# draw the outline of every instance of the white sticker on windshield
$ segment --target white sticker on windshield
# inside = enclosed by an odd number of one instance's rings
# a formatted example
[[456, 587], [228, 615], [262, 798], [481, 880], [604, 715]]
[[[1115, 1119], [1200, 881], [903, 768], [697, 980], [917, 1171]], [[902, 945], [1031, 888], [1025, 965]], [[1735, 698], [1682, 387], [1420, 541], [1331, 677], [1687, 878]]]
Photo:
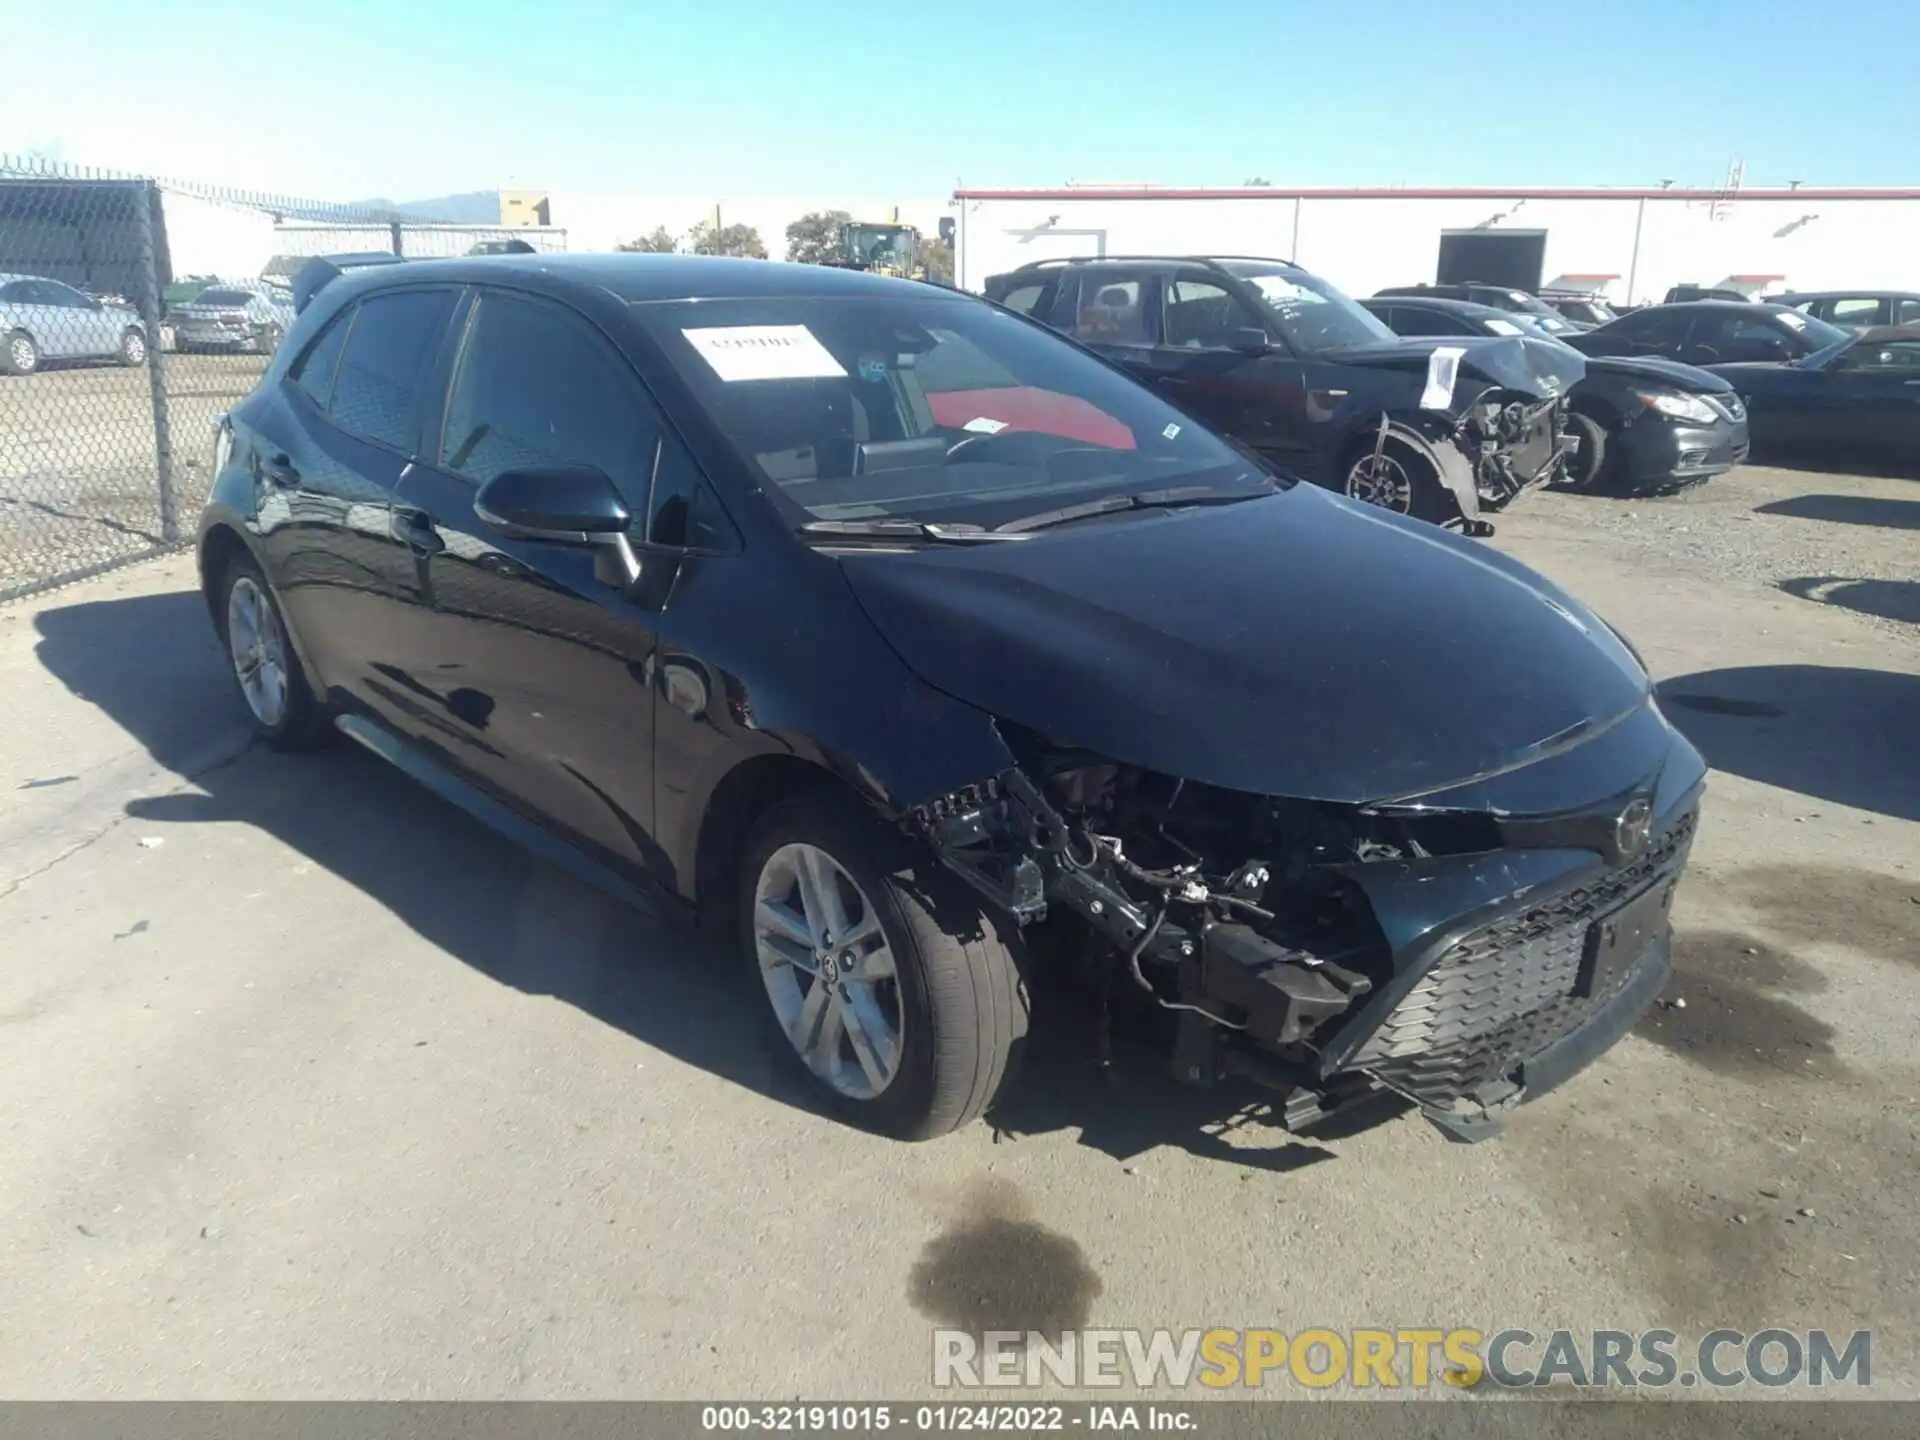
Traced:
[[1522, 327], [1505, 320], [1496, 318], [1488, 318], [1484, 323], [1489, 331], [1498, 335], [1511, 336], [1523, 334]]
[[762, 325], [683, 329], [682, 333], [723, 382], [763, 380], [845, 377], [847, 372], [805, 325]]
[[1327, 298], [1317, 292], [1297, 284], [1282, 276], [1270, 274], [1262, 274], [1251, 277], [1252, 282], [1270, 304], [1280, 306], [1325, 303]]
[[1172, 440], [1177, 437], [1181, 430], [1181, 426], [1176, 423], [1169, 423], [1163, 429], [1162, 434], [1165, 439]]
[[997, 434], [1008, 428], [1008, 423], [989, 417], [975, 417], [960, 427], [967, 431], [987, 435]]
[[1465, 354], [1464, 348], [1445, 346], [1435, 349], [1430, 356], [1426, 383], [1419, 403], [1422, 409], [1445, 411], [1450, 408], [1460, 360]]
[[1806, 318], [1800, 312], [1793, 310], [1784, 310], [1779, 313], [1778, 317], [1781, 321], [1797, 331], [1806, 328]]

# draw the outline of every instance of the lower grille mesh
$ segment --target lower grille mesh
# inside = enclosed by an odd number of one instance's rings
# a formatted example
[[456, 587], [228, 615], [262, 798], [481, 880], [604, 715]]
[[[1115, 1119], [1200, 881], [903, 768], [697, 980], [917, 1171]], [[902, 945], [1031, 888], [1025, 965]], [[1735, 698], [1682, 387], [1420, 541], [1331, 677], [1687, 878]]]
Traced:
[[1436, 961], [1358, 1051], [1352, 1064], [1423, 1103], [1445, 1108], [1488, 1082], [1498, 1080], [1575, 1029], [1613, 998], [1645, 961], [1643, 957], [1621, 970], [1610, 990], [1586, 996], [1574, 994], [1589, 926], [1654, 886], [1670, 882], [1683, 867], [1697, 818], [1691, 811], [1657, 838], [1642, 859], [1587, 886], [1567, 891], [1460, 938]]

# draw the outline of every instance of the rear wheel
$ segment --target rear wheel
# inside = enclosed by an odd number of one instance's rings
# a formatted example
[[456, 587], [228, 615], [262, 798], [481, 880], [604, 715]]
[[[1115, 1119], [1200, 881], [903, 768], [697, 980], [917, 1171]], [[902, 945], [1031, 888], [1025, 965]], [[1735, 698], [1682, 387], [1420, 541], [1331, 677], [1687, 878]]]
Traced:
[[279, 607], [263, 574], [251, 556], [241, 554], [230, 563], [225, 575], [218, 612], [234, 678], [256, 734], [274, 749], [302, 749], [316, 744], [329, 733], [325, 714], [309, 690]]
[[740, 873], [738, 934], [779, 1049], [834, 1109], [856, 1123], [902, 1139], [930, 1140], [980, 1116], [1000, 1089], [1028, 1023], [1028, 999], [1012, 955], [976, 902], [930, 857], [847, 801], [810, 796], [779, 802], [757, 823]]
[[38, 368], [40, 357], [35, 340], [24, 331], [14, 331], [8, 335], [0, 349], [0, 370], [11, 375], [22, 376], [32, 374]]
[[147, 342], [144, 334], [138, 327], [129, 327], [123, 334], [118, 356], [121, 363], [126, 366], [136, 367], [146, 362], [147, 355]]

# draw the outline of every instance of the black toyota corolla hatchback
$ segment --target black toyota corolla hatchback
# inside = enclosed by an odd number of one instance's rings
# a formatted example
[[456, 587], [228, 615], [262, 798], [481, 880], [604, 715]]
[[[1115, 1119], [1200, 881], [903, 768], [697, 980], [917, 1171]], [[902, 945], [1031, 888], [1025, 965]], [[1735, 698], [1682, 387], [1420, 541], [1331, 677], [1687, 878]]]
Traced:
[[199, 550], [206, 597], [255, 728], [277, 747], [343, 732], [525, 842], [616, 887], [684, 901], [740, 961], [742, 1002], [765, 1012], [779, 1048], [847, 1115], [902, 1138], [940, 1135], [990, 1106], [1028, 1029], [1028, 968], [1065, 955], [1173, 1017], [1178, 1076], [1203, 1085], [1233, 1070], [1280, 1086], [1289, 1119], [1307, 1126], [1353, 1095], [1397, 1091], [1458, 1136], [1478, 1136], [1614, 1042], [1669, 974], [1669, 904], [1692, 840], [1704, 765], [1661, 715], [1634, 651], [1591, 611], [1521, 565], [1471, 541], [1275, 475], [1085, 349], [1034, 322], [956, 292], [836, 269], [672, 256], [528, 256], [399, 264], [339, 276], [314, 296], [253, 393], [222, 424]]

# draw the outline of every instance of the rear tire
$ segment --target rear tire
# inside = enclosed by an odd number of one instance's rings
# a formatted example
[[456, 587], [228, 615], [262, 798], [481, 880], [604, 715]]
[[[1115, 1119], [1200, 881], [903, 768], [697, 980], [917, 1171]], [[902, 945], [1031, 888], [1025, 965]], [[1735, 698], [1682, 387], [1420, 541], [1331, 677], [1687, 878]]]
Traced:
[[289, 751], [313, 748], [332, 735], [328, 715], [312, 694], [279, 605], [257, 562], [245, 552], [231, 559], [222, 578], [216, 611], [218, 629], [229, 656], [230, 669], [255, 735], [272, 748]]
[[39, 368], [40, 354], [33, 338], [24, 331], [17, 330], [8, 334], [0, 348], [0, 373], [17, 376], [31, 375]]
[[144, 334], [138, 327], [128, 327], [123, 335], [118, 355], [121, 364], [128, 367], [138, 367], [146, 362], [148, 351], [147, 342]]
[[933, 857], [850, 802], [828, 795], [806, 795], [778, 801], [755, 824], [738, 877], [737, 936], [754, 998], [771, 1030], [770, 1044], [836, 1113], [854, 1123], [906, 1141], [946, 1135], [983, 1114], [1004, 1085], [1029, 1025], [1029, 998], [1012, 953], [981, 906]]
[[1607, 458], [1609, 432], [1597, 418], [1581, 412], [1573, 412], [1568, 415], [1567, 426], [1578, 442], [1577, 448], [1567, 461], [1561, 484], [1564, 489], [1593, 494], [1601, 488], [1608, 473]]

